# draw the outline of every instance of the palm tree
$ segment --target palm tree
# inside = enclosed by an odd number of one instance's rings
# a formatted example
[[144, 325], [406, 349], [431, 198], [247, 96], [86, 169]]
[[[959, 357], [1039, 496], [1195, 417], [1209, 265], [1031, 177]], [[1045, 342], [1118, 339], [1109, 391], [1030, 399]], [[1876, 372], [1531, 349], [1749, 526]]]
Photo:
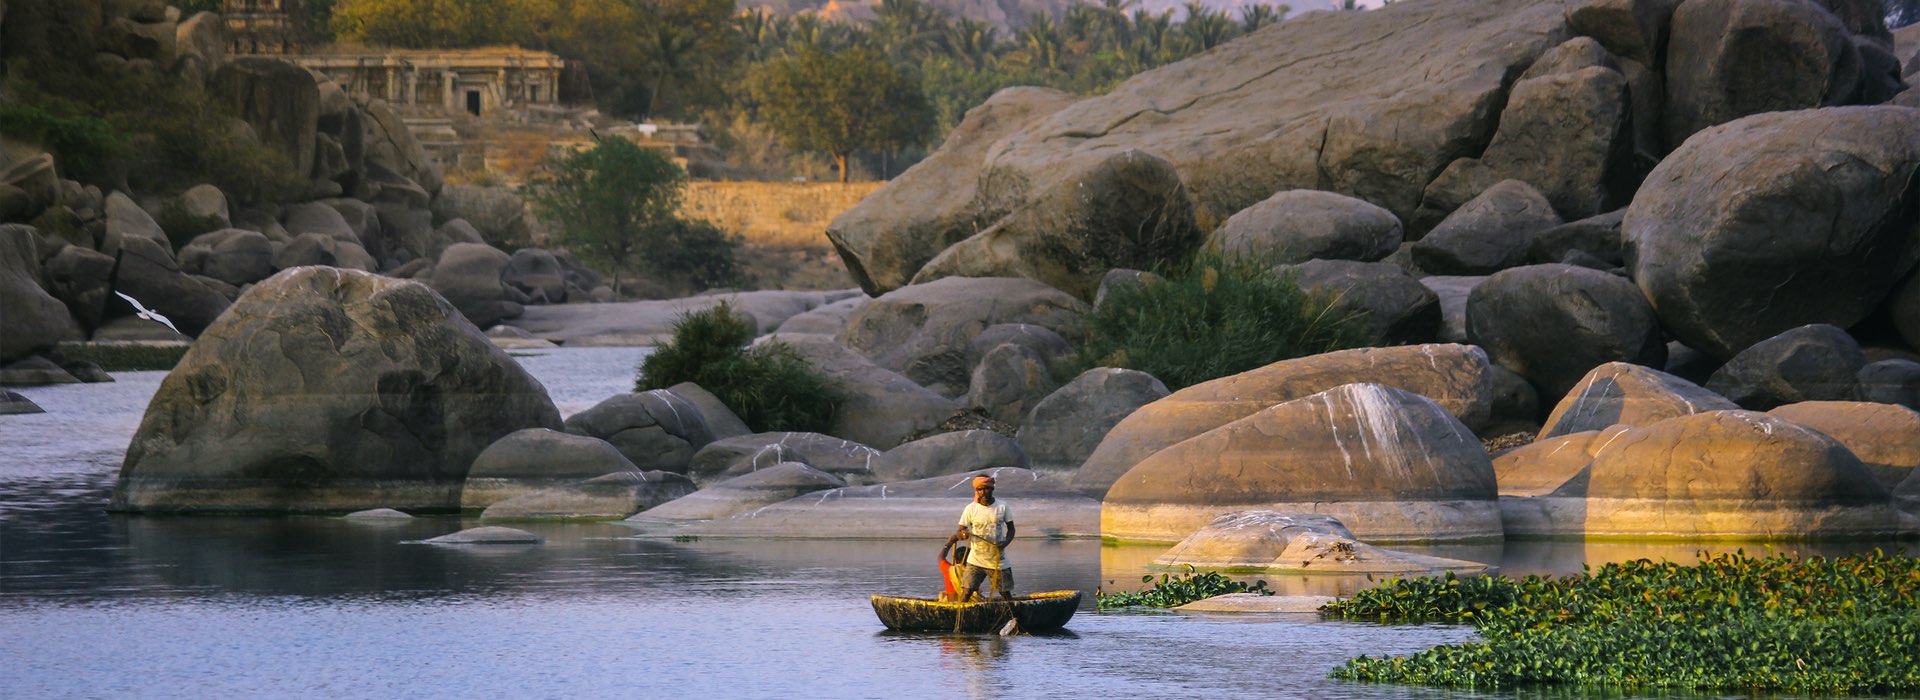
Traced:
[[1235, 31], [1235, 25], [1223, 15], [1198, 0], [1191, 0], [1183, 5], [1187, 13], [1186, 19], [1180, 26], [1180, 33], [1188, 44], [1191, 53], [1203, 52], [1232, 38]]
[[976, 70], [984, 69], [997, 51], [996, 27], [988, 23], [964, 17], [946, 26], [940, 36], [940, 47], [951, 57]]
[[946, 18], [946, 12], [917, 0], [882, 0], [876, 10], [876, 19], [867, 26], [879, 48], [894, 62], [901, 63], [925, 59], [930, 55], [938, 40], [939, 32]]
[[659, 114], [663, 99], [669, 81], [687, 74], [690, 69], [697, 40], [693, 35], [666, 23], [659, 23], [641, 46], [644, 56], [653, 67], [655, 72], [648, 108], [648, 116]]
[[1251, 33], [1265, 26], [1282, 21], [1290, 11], [1290, 6], [1284, 4], [1277, 6], [1261, 3], [1242, 6], [1240, 16], [1242, 33]]
[[1023, 56], [1029, 65], [1044, 71], [1059, 71], [1064, 64], [1065, 41], [1058, 24], [1048, 15], [1040, 12], [1019, 34], [1019, 42]]

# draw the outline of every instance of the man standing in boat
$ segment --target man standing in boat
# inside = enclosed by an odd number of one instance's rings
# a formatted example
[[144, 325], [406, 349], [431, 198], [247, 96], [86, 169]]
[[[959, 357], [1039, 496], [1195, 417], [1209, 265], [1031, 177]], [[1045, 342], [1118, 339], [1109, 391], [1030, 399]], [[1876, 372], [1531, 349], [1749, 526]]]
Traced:
[[995, 479], [991, 476], [981, 475], [973, 478], [974, 499], [962, 513], [957, 531], [946, 541], [942, 556], [958, 541], [969, 540], [965, 565], [960, 577], [961, 585], [959, 600], [966, 601], [990, 579], [994, 589], [1005, 599], [1011, 599], [1013, 576], [1003, 550], [1015, 537], [1015, 525], [1008, 506], [994, 498]]

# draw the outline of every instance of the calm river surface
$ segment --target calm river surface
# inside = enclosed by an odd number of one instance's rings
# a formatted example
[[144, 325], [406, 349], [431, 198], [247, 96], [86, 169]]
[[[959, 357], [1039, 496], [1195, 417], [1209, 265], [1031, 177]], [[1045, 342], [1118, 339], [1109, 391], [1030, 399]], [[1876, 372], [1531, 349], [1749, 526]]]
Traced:
[[[48, 414], [0, 417], [0, 697], [832, 697], [1099, 697], [1450, 698], [1517, 697], [1347, 683], [1326, 678], [1327, 671], [1351, 656], [1407, 653], [1473, 637], [1465, 627], [1330, 623], [1309, 615], [1206, 616], [1163, 613], [1096, 613], [1089, 601], [1062, 636], [1047, 637], [900, 635], [885, 633], [866, 602], [870, 593], [931, 594], [939, 585], [934, 561], [939, 542], [664, 540], [635, 538], [618, 525], [535, 525], [546, 545], [454, 548], [413, 543], [475, 524], [450, 516], [376, 525], [321, 517], [112, 517], [103, 510], [129, 439], [163, 373], [120, 373], [117, 383], [24, 389]], [[1016, 543], [1023, 589], [1136, 587], [1155, 549], [1103, 547], [1092, 541]], [[583, 348], [547, 351], [521, 358], [569, 415], [630, 387], [641, 349]], [[1589, 561], [1649, 556], [1691, 560], [1693, 549], [1520, 543], [1426, 552], [1501, 563], [1508, 572], [1568, 572]], [[1284, 592], [1341, 593], [1366, 582], [1298, 576], [1272, 579]]]

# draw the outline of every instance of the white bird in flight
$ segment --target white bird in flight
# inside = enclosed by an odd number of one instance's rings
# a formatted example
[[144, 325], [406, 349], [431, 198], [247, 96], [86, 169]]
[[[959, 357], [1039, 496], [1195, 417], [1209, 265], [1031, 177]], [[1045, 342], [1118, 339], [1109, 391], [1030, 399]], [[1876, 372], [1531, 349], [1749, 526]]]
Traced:
[[115, 294], [129, 302], [136, 310], [136, 315], [140, 318], [159, 322], [179, 334], [179, 329], [167, 318], [155, 311], [148, 309], [132, 297], [116, 290]]

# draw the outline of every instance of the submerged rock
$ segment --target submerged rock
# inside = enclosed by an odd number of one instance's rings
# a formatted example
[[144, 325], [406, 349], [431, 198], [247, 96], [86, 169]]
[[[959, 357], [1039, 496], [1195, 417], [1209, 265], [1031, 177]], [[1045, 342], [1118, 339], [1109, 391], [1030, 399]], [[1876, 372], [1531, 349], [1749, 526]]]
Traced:
[[399, 510], [387, 508], [379, 508], [353, 512], [343, 516], [348, 519], [363, 520], [389, 520], [412, 519], [415, 517]]
[[425, 540], [428, 544], [539, 544], [543, 542], [542, 538], [530, 532], [513, 528], [496, 526], [481, 526]]
[[1154, 560], [1154, 567], [1192, 567], [1202, 569], [1255, 570], [1265, 572], [1429, 575], [1443, 571], [1471, 572], [1488, 569], [1486, 564], [1396, 551], [1360, 542], [1338, 518], [1320, 514], [1251, 510], [1222, 514]]
[[44, 409], [17, 392], [9, 391], [0, 391], [0, 415], [16, 415], [44, 413]]

